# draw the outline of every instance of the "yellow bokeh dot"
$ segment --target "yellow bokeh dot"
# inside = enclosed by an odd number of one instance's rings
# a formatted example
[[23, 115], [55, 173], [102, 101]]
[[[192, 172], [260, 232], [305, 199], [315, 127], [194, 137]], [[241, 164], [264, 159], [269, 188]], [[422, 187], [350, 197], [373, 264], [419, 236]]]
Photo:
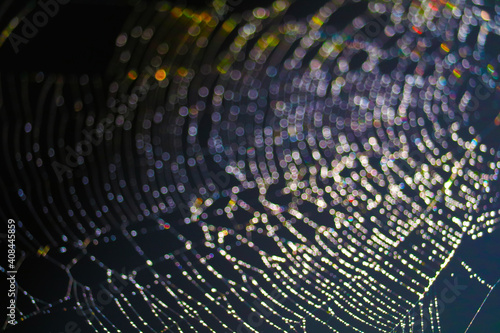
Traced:
[[159, 69], [161, 70], [156, 71], [155, 75], [155, 79], [159, 81], [163, 81], [166, 77], [166, 71], [163, 69]]

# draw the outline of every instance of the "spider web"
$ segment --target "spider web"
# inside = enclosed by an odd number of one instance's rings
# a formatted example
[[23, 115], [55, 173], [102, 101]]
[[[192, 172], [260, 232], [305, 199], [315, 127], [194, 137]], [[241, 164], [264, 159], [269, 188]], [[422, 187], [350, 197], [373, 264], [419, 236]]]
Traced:
[[17, 306], [19, 327], [52, 313], [86, 332], [227, 332], [447, 332], [440, 315], [448, 303], [440, 290], [451, 283], [461, 295], [456, 276], [464, 276], [481, 285], [485, 296], [496, 284], [475, 271], [474, 264], [461, 259], [460, 249], [481, 246], [480, 238], [497, 230], [500, 213], [498, 179], [500, 165], [498, 97], [498, 52], [494, 42], [500, 33], [498, 9], [467, 1], [421, 1], [327, 2], [307, 17], [286, 16], [297, 5], [283, 1], [241, 12], [234, 11], [237, 4], [215, 1], [208, 10], [192, 9], [167, 3], [137, 4], [116, 40], [116, 50], [106, 75], [61, 75], [41, 73], [1, 77], [3, 150], [8, 173], [2, 185], [15, 183], [15, 194], [2, 189], [4, 207], [22, 206], [2, 214], [18, 220], [18, 285]]

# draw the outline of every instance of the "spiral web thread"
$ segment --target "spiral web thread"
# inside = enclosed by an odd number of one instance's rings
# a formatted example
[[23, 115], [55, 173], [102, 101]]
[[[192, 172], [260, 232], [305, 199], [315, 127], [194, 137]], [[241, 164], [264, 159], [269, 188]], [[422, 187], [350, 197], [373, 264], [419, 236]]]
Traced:
[[[497, 229], [500, 214], [498, 176], [500, 166], [498, 98], [498, 57], [490, 56], [488, 39], [499, 34], [500, 15], [489, 8], [467, 1], [435, 2], [374, 1], [346, 24], [340, 22], [345, 9], [359, 4], [331, 0], [306, 19], [292, 20], [285, 15], [292, 4], [282, 0], [244, 13], [232, 13], [230, 5], [216, 0], [208, 11], [193, 10], [162, 3], [152, 6], [138, 4], [116, 41], [116, 54], [108, 70], [113, 82], [94, 76], [59, 76], [41, 73], [19, 77], [1, 77], [2, 111], [4, 158], [25, 212], [14, 212], [25, 257], [35, 257], [67, 278], [64, 292], [52, 301], [40, 299], [19, 284], [18, 310], [23, 322], [48, 312], [77, 311], [95, 332], [152, 332], [212, 331], [284, 332], [307, 331], [311, 322], [329, 332], [422, 332], [426, 324], [434, 332], [441, 332], [438, 298], [431, 287], [455, 256], [464, 238], [476, 239]], [[473, 271], [474, 266], [463, 261], [460, 266], [491, 292], [494, 287]], [[112, 292], [113, 300], [104, 307], [96, 295], [102, 287]], [[77, 144], [90, 132], [97, 143]], [[4, 190], [2, 197], [7, 206], [13, 201]], [[93, 286], [88, 274], [103, 284]], [[20, 273], [25, 261], [18, 261]]]

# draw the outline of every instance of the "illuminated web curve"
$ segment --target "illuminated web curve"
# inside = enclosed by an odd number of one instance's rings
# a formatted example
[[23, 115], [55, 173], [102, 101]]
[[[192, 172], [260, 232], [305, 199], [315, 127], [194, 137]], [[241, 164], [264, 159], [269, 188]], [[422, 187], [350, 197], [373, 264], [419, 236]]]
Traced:
[[[4, 151], [18, 154], [10, 169], [20, 187], [18, 195], [36, 219], [20, 223], [27, 249], [60, 270], [67, 280], [56, 300], [42, 300], [20, 286], [25, 305], [19, 310], [26, 321], [57, 306], [76, 310], [95, 331], [307, 331], [312, 321], [327, 331], [403, 331], [420, 328], [424, 310], [430, 313], [432, 325], [440, 326], [436, 300], [428, 292], [466, 237], [475, 238], [494, 231], [498, 222], [498, 177], [500, 152], [494, 139], [500, 122], [496, 106], [498, 60], [486, 55], [487, 34], [498, 34], [497, 19], [467, 2], [441, 4], [427, 0], [417, 4], [375, 2], [344, 26], [335, 24], [342, 6], [353, 5], [339, 1], [328, 2], [308, 19], [283, 22], [290, 4], [279, 0], [267, 8], [221, 17], [227, 6], [203, 12], [163, 4], [137, 7], [116, 42], [117, 50], [109, 72], [115, 78], [108, 88], [101, 78], [44, 75], [4, 80], [25, 95], [39, 94], [37, 108], [13, 102], [22, 115], [11, 130], [15, 141]], [[103, 307], [96, 294], [100, 288], [83, 271], [93, 271], [114, 294], [112, 304]], [[490, 121], [485, 126], [473, 125], [479, 105]], [[58, 183], [30, 186], [32, 179], [48, 179], [56, 170]], [[86, 135], [94, 136], [90, 147], [77, 144]], [[40, 229], [45, 238], [33, 237], [29, 228]], [[467, 39], [477, 29], [472, 46]], [[45, 117], [44, 109], [54, 110]]]

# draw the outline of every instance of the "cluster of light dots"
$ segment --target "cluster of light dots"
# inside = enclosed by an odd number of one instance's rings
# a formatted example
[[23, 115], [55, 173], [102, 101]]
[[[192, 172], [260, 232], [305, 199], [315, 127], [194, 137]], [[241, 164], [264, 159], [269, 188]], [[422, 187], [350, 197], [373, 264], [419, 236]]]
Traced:
[[[474, 128], [475, 104], [480, 99], [483, 108], [494, 108], [478, 95], [477, 86], [497, 97], [499, 58], [487, 56], [487, 36], [500, 34], [500, 15], [465, 1], [422, 1], [404, 5], [402, 1], [375, 1], [344, 27], [336, 26], [337, 12], [350, 3], [338, 0], [328, 2], [307, 19], [283, 19], [292, 4], [284, 0], [234, 16], [224, 2], [217, 0], [210, 11], [198, 11], [159, 3], [153, 9], [140, 6], [133, 12], [126, 31], [116, 38], [116, 56], [109, 69], [116, 77], [109, 87], [102, 87], [102, 79], [87, 76], [63, 78], [40, 73], [20, 86], [34, 85], [40, 92], [39, 104], [55, 113], [42, 119], [42, 106], [26, 116], [20, 139], [14, 141], [16, 180], [20, 185], [53, 174], [52, 162], [71, 160], [71, 146], [96, 127], [106, 133], [100, 143], [91, 146], [91, 154], [80, 154], [70, 172], [64, 169], [62, 182], [36, 188], [25, 185], [16, 194], [37, 217], [28, 223], [20, 217], [19, 229], [31, 250], [60, 268], [68, 277], [68, 289], [56, 303], [38, 299], [20, 286], [20, 294], [33, 306], [19, 309], [21, 321], [58, 307], [81, 312], [95, 332], [138, 330], [158, 332], [204, 331], [235, 331], [239, 326], [250, 332], [307, 330], [311, 322], [333, 332], [418, 332], [429, 317], [432, 331], [441, 331], [437, 297], [428, 296], [429, 289], [452, 259], [465, 236], [475, 239], [498, 228], [500, 150], [488, 138], [499, 134], [500, 116], [493, 113], [487, 126]], [[97, 291], [78, 279], [78, 267], [98, 271], [114, 299], [103, 307]], [[462, 266], [479, 282], [492, 288], [463, 261]], [[112, 256], [130, 256], [119, 268]], [[119, 312], [129, 328], [113, 320]]]
[[480, 283], [485, 285], [490, 289], [494, 288], [491, 286], [493, 285], [488, 284], [483, 278], [473, 271], [471, 267], [466, 263], [462, 261], [461, 264], [467, 271], [469, 274], [470, 272], [470, 277], [471, 279], [475, 279]]

